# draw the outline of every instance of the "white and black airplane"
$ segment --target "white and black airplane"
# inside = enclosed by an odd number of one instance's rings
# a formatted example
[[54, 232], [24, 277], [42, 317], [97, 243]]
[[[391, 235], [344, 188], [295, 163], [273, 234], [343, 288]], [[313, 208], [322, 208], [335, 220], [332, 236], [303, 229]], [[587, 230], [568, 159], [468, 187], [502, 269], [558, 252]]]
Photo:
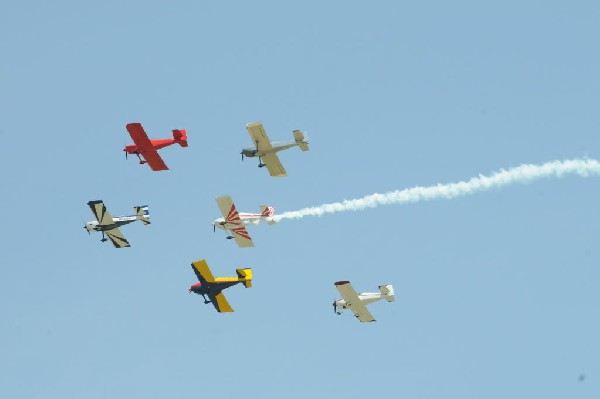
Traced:
[[282, 142], [270, 141], [265, 131], [261, 122], [254, 122], [246, 125], [246, 127], [255, 146], [256, 147], [244, 148], [241, 153], [242, 160], [246, 157], [259, 157], [259, 167], [261, 168], [266, 166], [271, 176], [278, 177], [288, 176], [276, 153], [292, 147], [297, 146], [303, 151], [309, 151], [308, 142], [300, 130], [293, 130], [294, 142]]
[[113, 218], [107, 210], [102, 200], [95, 200], [87, 203], [97, 220], [88, 222], [84, 227], [89, 233], [94, 232], [102, 232], [102, 242], [107, 241], [107, 236], [116, 248], [131, 247], [119, 229], [119, 227], [139, 220], [145, 225], [150, 224], [150, 217], [147, 205], [139, 206], [134, 207], [136, 215], [128, 216], [124, 216]]
[[340, 315], [341, 313], [340, 309], [350, 309], [354, 314], [356, 318], [363, 322], [371, 322], [376, 320], [367, 309], [366, 305], [385, 298], [388, 302], [395, 301], [393, 285], [380, 285], [378, 293], [358, 293], [354, 290], [349, 281], [339, 281], [334, 284], [342, 296], [342, 299], [333, 302], [334, 312]]

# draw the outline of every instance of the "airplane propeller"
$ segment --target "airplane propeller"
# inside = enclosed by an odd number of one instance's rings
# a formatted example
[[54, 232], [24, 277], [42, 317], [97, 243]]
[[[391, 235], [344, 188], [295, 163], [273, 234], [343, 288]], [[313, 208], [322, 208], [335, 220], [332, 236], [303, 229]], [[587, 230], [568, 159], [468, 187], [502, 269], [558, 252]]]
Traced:
[[213, 225], [213, 231], [215, 234], [216, 230], [216, 225]]
[[91, 234], [89, 230], [88, 230], [86, 226], [83, 226], [83, 228], [87, 230], [89, 236]]
[[338, 314], [337, 313], [337, 308], [335, 300], [333, 303], [334, 313]]
[[242, 161], [244, 161], [244, 154], [242, 151], [241, 154]]
[[125, 152], [125, 157], [127, 161], [128, 158], [128, 153], [126, 149], [122, 150]]

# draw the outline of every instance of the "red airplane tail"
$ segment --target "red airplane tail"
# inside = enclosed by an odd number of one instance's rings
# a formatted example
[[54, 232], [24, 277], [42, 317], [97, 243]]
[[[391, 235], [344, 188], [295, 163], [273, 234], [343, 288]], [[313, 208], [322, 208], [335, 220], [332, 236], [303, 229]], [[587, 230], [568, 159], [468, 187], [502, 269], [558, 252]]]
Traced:
[[173, 137], [177, 143], [179, 143], [182, 147], [186, 147], [188, 146], [187, 139], [187, 134], [185, 129], [176, 129], [174, 130], [173, 131]]

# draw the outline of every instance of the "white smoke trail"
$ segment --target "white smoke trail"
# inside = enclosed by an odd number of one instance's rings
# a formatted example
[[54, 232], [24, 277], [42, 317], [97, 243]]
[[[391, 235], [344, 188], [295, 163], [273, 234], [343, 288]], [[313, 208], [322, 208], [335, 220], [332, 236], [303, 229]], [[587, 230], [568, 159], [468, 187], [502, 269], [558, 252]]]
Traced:
[[472, 178], [467, 181], [429, 186], [419, 186], [382, 194], [377, 193], [360, 198], [333, 203], [286, 212], [273, 217], [273, 221], [279, 221], [283, 219], [298, 219], [308, 216], [320, 216], [327, 214], [350, 211], [357, 211], [384, 205], [413, 203], [437, 199], [451, 199], [517, 183], [527, 183], [546, 177], [561, 177], [568, 174], [578, 175], [584, 177], [592, 175], [600, 175], [600, 162], [593, 159], [573, 159], [562, 161], [553, 161], [539, 165], [531, 164], [525, 164], [506, 170], [502, 169], [488, 176], [481, 175]]

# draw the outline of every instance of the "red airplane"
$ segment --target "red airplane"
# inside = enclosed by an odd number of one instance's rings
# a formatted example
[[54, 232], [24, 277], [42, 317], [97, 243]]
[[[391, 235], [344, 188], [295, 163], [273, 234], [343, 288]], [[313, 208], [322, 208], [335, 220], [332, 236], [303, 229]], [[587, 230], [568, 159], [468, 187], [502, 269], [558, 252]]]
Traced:
[[[150, 140], [140, 123], [130, 123], [125, 126], [135, 144], [127, 145], [124, 150], [127, 158], [127, 154], [135, 154], [139, 159], [141, 164], [148, 163], [153, 171], [167, 170], [169, 169], [156, 150], [178, 143], [183, 147], [188, 147], [186, 130], [173, 129], [173, 139], [164, 139]], [[139, 156], [142, 155], [144, 159]]]

